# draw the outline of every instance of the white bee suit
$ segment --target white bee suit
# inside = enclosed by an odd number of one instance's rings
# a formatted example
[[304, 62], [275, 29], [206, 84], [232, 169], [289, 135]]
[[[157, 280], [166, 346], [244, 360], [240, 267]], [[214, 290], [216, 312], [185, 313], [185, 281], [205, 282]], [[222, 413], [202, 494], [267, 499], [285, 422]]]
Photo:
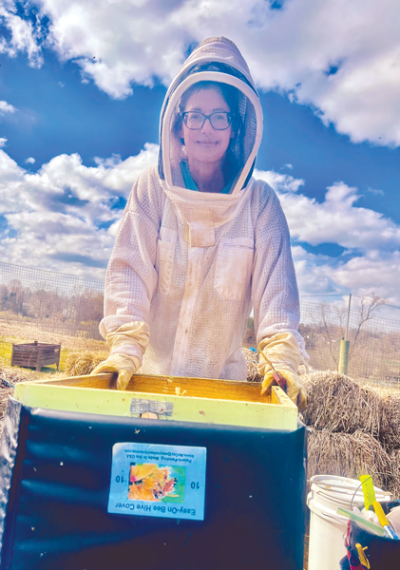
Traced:
[[[141, 360], [141, 373], [246, 380], [246, 363], [241, 349], [249, 315], [253, 306], [258, 342], [277, 333], [288, 332], [294, 335], [301, 355], [306, 356], [302, 339], [297, 330], [299, 322], [299, 300], [290, 247], [290, 238], [285, 218], [276, 194], [265, 182], [254, 180], [251, 176], [262, 133], [262, 116], [260, 103], [247, 66], [236, 46], [224, 38], [211, 38], [195, 49], [171, 85], [165, 100], [160, 123], [160, 159], [158, 167], [144, 171], [133, 188], [122, 219], [107, 272], [105, 294], [105, 316], [99, 327], [104, 337], [129, 323], [134, 323], [135, 331], [151, 331], [146, 349], [142, 340], [148, 336], [138, 333], [139, 342], [119, 343], [117, 350]], [[240, 166], [233, 182], [230, 194], [205, 193], [186, 189], [176, 158], [176, 142], [171, 128], [177, 103], [185, 90], [194, 83], [207, 80], [230, 84], [241, 91], [242, 135], [233, 152]]]

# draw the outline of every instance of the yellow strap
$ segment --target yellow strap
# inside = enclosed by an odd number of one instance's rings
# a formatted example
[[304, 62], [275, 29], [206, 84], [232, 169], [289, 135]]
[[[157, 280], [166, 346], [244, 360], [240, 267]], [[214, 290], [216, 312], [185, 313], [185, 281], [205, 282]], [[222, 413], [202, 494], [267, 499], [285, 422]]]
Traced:
[[366, 556], [364, 552], [368, 547], [366, 547], [363, 549], [360, 543], [357, 543], [355, 546], [357, 550], [360, 562], [363, 566], [369, 570], [370, 569], [370, 565], [369, 561]]
[[362, 483], [362, 487], [364, 496], [365, 505], [365, 509], [369, 511], [369, 508], [374, 502], [376, 500], [372, 477], [368, 475], [361, 475], [359, 478]]
[[390, 526], [389, 522], [385, 514], [381, 505], [375, 500], [373, 504], [374, 509], [380, 523], [382, 527], [386, 526]]

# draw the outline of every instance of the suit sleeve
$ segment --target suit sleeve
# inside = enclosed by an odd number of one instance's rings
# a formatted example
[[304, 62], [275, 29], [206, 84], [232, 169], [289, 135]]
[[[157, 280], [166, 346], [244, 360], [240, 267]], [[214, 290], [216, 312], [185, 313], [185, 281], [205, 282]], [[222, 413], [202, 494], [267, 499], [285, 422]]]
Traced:
[[265, 339], [279, 333], [288, 332], [294, 335], [302, 358], [309, 358], [304, 347], [304, 342], [298, 331], [300, 316], [299, 298], [296, 277], [291, 252], [290, 235], [286, 219], [278, 198], [272, 189], [266, 183], [260, 195], [260, 209], [255, 227], [255, 252], [252, 281], [252, 292], [254, 307], [254, 321], [257, 338], [257, 345]]
[[119, 227], [115, 243], [107, 270], [105, 288], [104, 317], [100, 324], [100, 332], [105, 337], [127, 323], [138, 322], [147, 323], [151, 302], [157, 286], [158, 276], [155, 266], [156, 262], [157, 245], [162, 209], [162, 190], [155, 180], [156, 174], [151, 169], [141, 175], [132, 190]]

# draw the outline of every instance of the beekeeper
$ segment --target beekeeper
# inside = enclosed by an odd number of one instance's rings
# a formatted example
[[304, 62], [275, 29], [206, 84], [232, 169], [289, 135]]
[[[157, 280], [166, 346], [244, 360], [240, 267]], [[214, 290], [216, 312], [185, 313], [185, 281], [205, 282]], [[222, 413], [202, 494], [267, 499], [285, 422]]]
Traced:
[[305, 392], [297, 370], [307, 356], [299, 332], [299, 299], [290, 246], [290, 237], [285, 217], [276, 194], [266, 182], [253, 179], [252, 175], [262, 133], [262, 113], [258, 95], [247, 65], [235, 44], [223, 37], [208, 38], [193, 51], [170, 86], [162, 108], [160, 124], [160, 151], [158, 167], [145, 170], [134, 185], [122, 218], [107, 271], [105, 291], [105, 315], [99, 328], [110, 349], [110, 356], [95, 369], [94, 373], [118, 371], [117, 388], [124, 390], [135, 371], [147, 374], [246, 380], [247, 373], [242, 343], [252, 306], [260, 356], [259, 371], [264, 377], [261, 390], [267, 394], [273, 382], [272, 371], [264, 356], [286, 377], [288, 395], [299, 405], [304, 404]]

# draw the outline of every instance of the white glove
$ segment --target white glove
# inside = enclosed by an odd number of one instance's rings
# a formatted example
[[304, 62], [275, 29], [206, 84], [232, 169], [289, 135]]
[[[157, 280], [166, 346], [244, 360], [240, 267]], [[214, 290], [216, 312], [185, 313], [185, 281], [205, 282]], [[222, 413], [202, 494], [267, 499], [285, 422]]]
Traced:
[[91, 375], [106, 372], [118, 372], [118, 377], [116, 386], [118, 390], [126, 390], [131, 378], [141, 365], [143, 355], [148, 343], [149, 337], [149, 328], [147, 323], [137, 321], [123, 325], [114, 332], [107, 334], [106, 340], [111, 352], [110, 356], [104, 361], [99, 364], [91, 373]]
[[117, 372], [118, 376], [116, 386], [117, 390], [126, 390], [127, 387], [131, 378], [138, 368], [137, 358], [121, 354], [112, 354], [104, 361], [97, 365], [90, 375], [109, 372]]
[[269, 338], [263, 339], [260, 343], [259, 347], [260, 357], [258, 368], [259, 373], [265, 377], [262, 383], [261, 394], [269, 394], [271, 390], [271, 386], [277, 383], [273, 377], [274, 372], [268, 360], [272, 363], [277, 372], [280, 372], [286, 381], [286, 392], [293, 402], [301, 409], [306, 406], [306, 390], [301, 380], [296, 371], [299, 365], [304, 363], [304, 360], [300, 353], [296, 339], [292, 333], [279, 333]]
[[[276, 369], [284, 378], [286, 382], [286, 392], [290, 399], [297, 405], [300, 410], [306, 406], [306, 392], [305, 387], [299, 376], [294, 372], [288, 368], [285, 370], [283, 366], [279, 366], [279, 370]], [[276, 385], [277, 383], [273, 376], [273, 371], [271, 370], [265, 374], [261, 389], [261, 395], [270, 394], [272, 385]]]

